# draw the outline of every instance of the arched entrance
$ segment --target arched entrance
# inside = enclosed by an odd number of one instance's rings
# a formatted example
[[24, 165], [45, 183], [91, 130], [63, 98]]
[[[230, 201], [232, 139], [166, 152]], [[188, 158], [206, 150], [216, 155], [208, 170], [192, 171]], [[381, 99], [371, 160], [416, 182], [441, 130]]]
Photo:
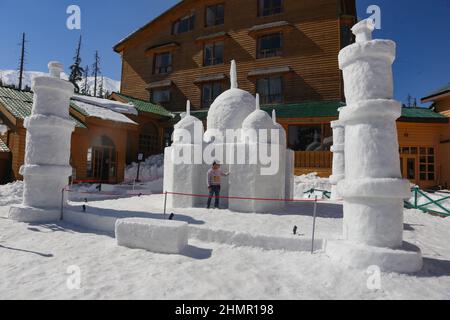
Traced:
[[92, 179], [102, 182], [106, 182], [113, 183], [117, 181], [117, 153], [115, 145], [113, 141], [107, 136], [103, 135], [103, 136], [95, 138], [92, 143], [92, 147], [88, 148], [87, 159], [87, 176]]
[[150, 157], [148, 156], [154, 155], [161, 152], [161, 143], [158, 128], [154, 124], [150, 122], [143, 125], [140, 132], [139, 141], [139, 153], [143, 153], [145, 157]]

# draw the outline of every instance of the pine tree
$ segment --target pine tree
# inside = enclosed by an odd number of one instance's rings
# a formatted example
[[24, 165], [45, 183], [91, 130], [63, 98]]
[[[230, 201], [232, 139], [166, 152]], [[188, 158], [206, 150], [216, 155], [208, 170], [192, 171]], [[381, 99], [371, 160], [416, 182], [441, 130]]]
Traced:
[[21, 49], [21, 53], [19, 67], [19, 80], [18, 89], [21, 90], [22, 90], [23, 78], [25, 61], [25, 57], [26, 53], [25, 48], [26, 39], [26, 35], [24, 32], [22, 35]]
[[99, 96], [100, 98], [104, 98], [104, 85], [103, 87], [104, 78], [102, 77], [100, 78], [99, 89]]
[[78, 83], [83, 79], [84, 70], [81, 66], [81, 55], [80, 57], [81, 51], [82, 37], [80, 36], [74, 59], [74, 63], [70, 66], [71, 73], [70, 71], [69, 82], [70, 82], [74, 85], [76, 93], [80, 93], [80, 88]]
[[0, 72], [0, 87], [3, 87], [3, 74], [4, 73]]
[[98, 77], [101, 73], [100, 66], [100, 58], [97, 50], [95, 53], [94, 63], [93, 66], [92, 75], [94, 78], [94, 97], [97, 97], [97, 93]]
[[89, 70], [89, 66], [86, 66], [84, 70], [84, 83], [82, 91], [83, 96], [84, 95], [90, 95], [88, 84]]

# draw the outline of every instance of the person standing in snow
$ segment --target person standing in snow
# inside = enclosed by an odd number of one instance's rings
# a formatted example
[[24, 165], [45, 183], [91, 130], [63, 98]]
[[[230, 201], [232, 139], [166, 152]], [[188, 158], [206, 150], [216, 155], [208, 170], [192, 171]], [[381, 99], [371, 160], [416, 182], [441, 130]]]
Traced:
[[208, 171], [207, 176], [207, 182], [209, 193], [208, 203], [207, 208], [210, 209], [212, 199], [215, 195], [215, 209], [219, 208], [220, 197], [221, 185], [221, 178], [224, 177], [229, 176], [229, 173], [224, 173], [222, 172], [220, 164], [216, 162], [214, 162], [212, 168]]

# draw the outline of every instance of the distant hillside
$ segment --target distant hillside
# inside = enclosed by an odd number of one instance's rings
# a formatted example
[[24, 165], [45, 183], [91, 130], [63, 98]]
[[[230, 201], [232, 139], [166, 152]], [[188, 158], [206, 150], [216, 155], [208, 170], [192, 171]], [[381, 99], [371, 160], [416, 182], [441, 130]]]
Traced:
[[[0, 77], [2, 85], [11, 85], [18, 86], [18, 71], [14, 70], [0, 70]], [[119, 92], [120, 90], [120, 82], [106, 77], [103, 77], [103, 89], [104, 93]], [[46, 75], [46, 73], [34, 71], [25, 71], [24, 76], [23, 83], [23, 87], [27, 86], [31, 86], [32, 81], [34, 77]], [[94, 77], [88, 77], [88, 86], [90, 94], [93, 95], [94, 87]], [[84, 84], [84, 80], [79, 84], [80, 88], [83, 88]], [[67, 80], [68, 76], [65, 74], [63, 74], [63, 78]], [[101, 81], [100, 77], [97, 82]], [[98, 91], [99, 89], [99, 82], [98, 84]]]

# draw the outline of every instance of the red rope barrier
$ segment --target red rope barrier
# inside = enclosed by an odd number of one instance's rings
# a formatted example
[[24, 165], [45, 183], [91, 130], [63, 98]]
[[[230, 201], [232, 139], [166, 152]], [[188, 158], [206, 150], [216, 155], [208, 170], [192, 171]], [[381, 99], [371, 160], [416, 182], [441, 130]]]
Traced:
[[[316, 202], [316, 200], [302, 199], [282, 199], [264, 198], [260, 198], [240, 197], [220, 196], [217, 198], [222, 199], [246, 200], [264, 201], [281, 202]], [[167, 192], [167, 194], [172, 195], [188, 196], [193, 197], [206, 198], [210, 198], [211, 195], [203, 195], [193, 194], [181, 193]], [[211, 198], [216, 198], [215, 196], [212, 196]]]
[[[122, 194], [102, 192], [77, 191], [65, 188], [64, 187], [64, 191], [69, 193], [84, 194], [90, 194], [100, 196], [115, 196], [119, 197], [134, 196], [140, 196], [163, 195], [173, 195], [193, 197], [202, 198], [215, 198], [215, 196], [195, 194], [181, 193], [172, 192], [160, 193], [140, 193], [138, 192], [130, 194]], [[219, 196], [217, 198], [222, 199], [245, 200], [261, 201], [282, 202], [301, 203], [299, 202], [308, 203], [313, 203], [318, 200], [312, 199], [285, 199], [263, 198], [240, 197], [234, 196]], [[327, 202], [327, 200], [321, 200], [321, 202]]]

